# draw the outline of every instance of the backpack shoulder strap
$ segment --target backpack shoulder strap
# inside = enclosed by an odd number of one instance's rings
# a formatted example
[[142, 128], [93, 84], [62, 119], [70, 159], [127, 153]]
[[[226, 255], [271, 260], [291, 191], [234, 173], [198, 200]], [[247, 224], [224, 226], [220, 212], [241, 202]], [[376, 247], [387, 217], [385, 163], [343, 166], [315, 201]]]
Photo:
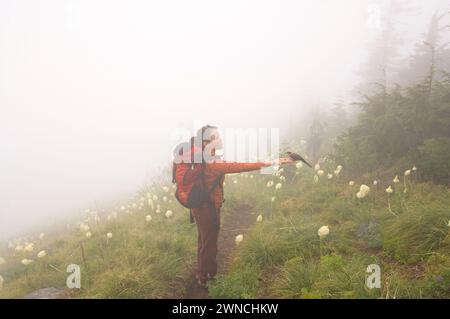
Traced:
[[177, 167], [175, 166], [177, 165], [174, 161], [172, 171], [172, 183], [175, 184], [176, 182], [176, 171]]
[[211, 192], [219, 185], [222, 178], [222, 176], [219, 176], [214, 182], [212, 185], [211, 190], [210, 188], [210, 192]]
[[205, 177], [205, 172], [204, 174], [205, 167], [205, 163], [202, 163], [202, 169], [200, 173], [201, 175], [203, 187], [207, 193], [211, 193], [220, 183], [221, 180], [223, 176], [222, 175], [220, 176], [215, 180], [214, 181], [210, 189], [208, 190], [206, 186]]

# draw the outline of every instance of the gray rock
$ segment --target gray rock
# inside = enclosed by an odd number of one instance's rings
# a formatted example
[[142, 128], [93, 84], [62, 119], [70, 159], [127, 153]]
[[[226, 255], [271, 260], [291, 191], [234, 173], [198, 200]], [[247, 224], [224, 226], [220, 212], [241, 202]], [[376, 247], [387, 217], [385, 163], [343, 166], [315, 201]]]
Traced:
[[22, 299], [67, 299], [68, 297], [67, 291], [63, 288], [56, 288], [50, 287], [52, 288], [46, 288], [40, 289], [24, 296]]

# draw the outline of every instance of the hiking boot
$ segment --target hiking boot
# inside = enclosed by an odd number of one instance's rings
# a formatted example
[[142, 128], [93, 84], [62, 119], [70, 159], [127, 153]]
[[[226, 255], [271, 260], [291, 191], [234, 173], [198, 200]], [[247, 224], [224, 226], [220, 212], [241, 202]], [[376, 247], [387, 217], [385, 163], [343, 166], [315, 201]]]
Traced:
[[197, 283], [200, 287], [205, 288], [207, 288], [207, 280], [201, 279], [197, 273], [195, 276], [195, 277], [197, 281]]

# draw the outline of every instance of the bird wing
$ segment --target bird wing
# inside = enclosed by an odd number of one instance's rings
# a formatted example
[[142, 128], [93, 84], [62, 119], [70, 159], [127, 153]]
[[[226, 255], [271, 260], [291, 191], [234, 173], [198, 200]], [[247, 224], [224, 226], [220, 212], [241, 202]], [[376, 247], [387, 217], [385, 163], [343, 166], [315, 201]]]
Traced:
[[301, 161], [307, 165], [308, 167], [312, 168], [311, 164], [308, 163], [303, 157], [296, 153], [289, 152], [288, 154], [291, 159], [295, 161]]

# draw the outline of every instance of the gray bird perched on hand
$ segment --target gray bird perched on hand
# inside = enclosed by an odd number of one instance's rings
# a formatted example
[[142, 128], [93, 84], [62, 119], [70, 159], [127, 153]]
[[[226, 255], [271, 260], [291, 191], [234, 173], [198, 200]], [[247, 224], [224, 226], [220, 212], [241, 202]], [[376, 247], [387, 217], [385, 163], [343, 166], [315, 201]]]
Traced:
[[286, 152], [287, 155], [294, 161], [300, 161], [304, 163], [309, 167], [312, 168], [312, 167], [303, 157], [296, 153], [290, 152]]

